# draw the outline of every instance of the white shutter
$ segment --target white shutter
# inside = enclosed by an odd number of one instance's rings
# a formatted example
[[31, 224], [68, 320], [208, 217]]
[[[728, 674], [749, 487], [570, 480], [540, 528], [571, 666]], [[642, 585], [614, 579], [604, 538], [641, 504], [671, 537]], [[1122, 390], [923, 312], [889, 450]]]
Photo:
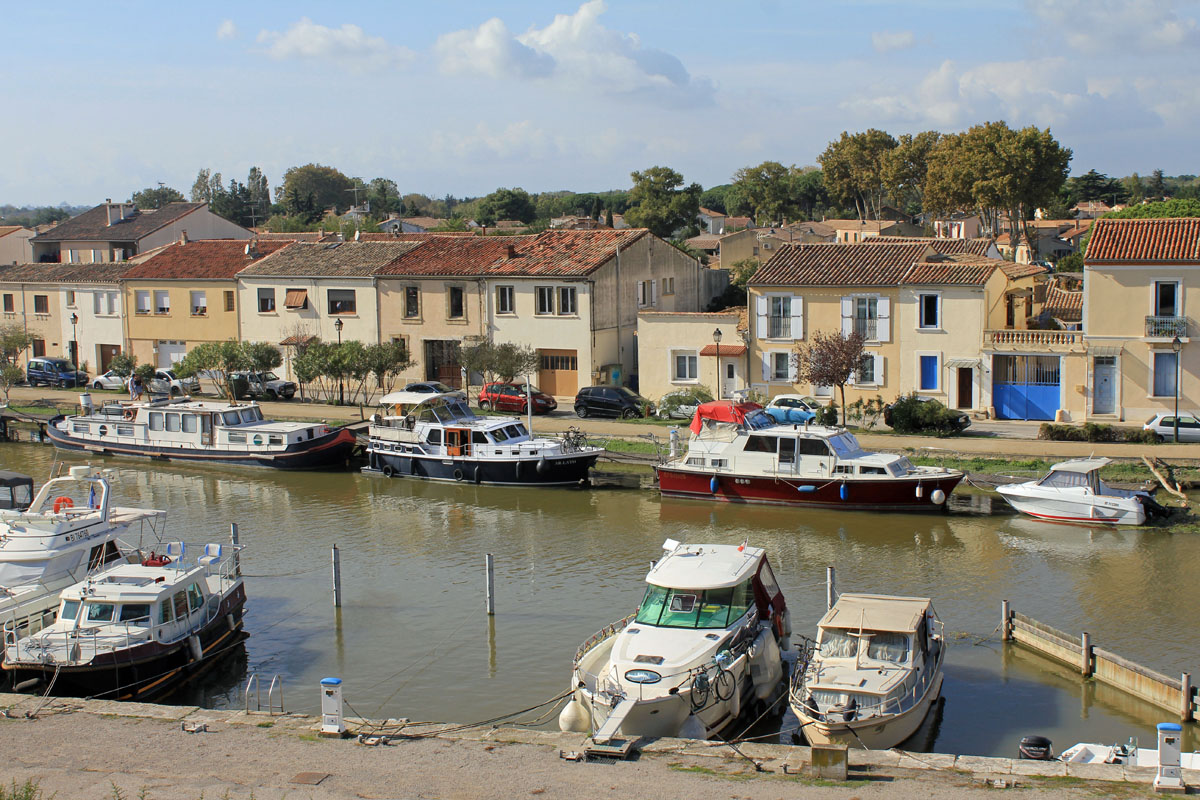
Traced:
[[940, 329], [944, 329], [942, 314], [942, 296], [940, 293], [936, 295], [936, 327]]
[[651, 297], [650, 304], [653, 308], [657, 306], [658, 296], [658, 282], [656, 278], [650, 282], [651, 290]]
[[798, 383], [798, 355], [794, 353], [790, 353], [788, 361], [789, 366], [788, 371], [789, 381], [793, 384]]
[[877, 333], [878, 341], [882, 342], [886, 342], [890, 341], [890, 298], [884, 297], [879, 297], [877, 303]]
[[802, 340], [804, 336], [803, 311], [803, 297], [798, 295], [793, 295], [790, 302], [791, 324], [791, 338], [794, 340]]
[[842, 335], [847, 336], [852, 334], [854, 329], [853, 322], [854, 300], [852, 297], [841, 297], [841, 313]]
[[877, 386], [882, 386], [886, 383], [884, 374], [885, 358], [881, 355], [873, 353], [875, 382]]
[[762, 378], [764, 382], [768, 382], [772, 379], [771, 362], [771, 357], [769, 352], [762, 352]]
[[759, 294], [756, 299], [756, 308], [757, 320], [756, 324], [757, 332], [757, 338], [762, 339], [767, 338], [768, 328], [768, 298]]

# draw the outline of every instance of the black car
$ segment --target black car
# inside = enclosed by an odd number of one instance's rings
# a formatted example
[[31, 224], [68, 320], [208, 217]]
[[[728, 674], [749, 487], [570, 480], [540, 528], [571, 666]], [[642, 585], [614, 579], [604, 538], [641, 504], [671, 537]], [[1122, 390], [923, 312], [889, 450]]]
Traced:
[[27, 381], [30, 386], [36, 386], [42, 384], [57, 386], [64, 388], [76, 386], [87, 387], [89, 383], [89, 376], [85, 373], [76, 369], [69, 361], [63, 358], [55, 358], [37, 357], [29, 360], [26, 372]]
[[577, 393], [574, 404], [575, 413], [582, 418], [592, 415], [627, 418], [642, 417], [648, 407], [650, 415], [654, 413], [653, 404], [628, 388], [612, 385], [587, 387]]

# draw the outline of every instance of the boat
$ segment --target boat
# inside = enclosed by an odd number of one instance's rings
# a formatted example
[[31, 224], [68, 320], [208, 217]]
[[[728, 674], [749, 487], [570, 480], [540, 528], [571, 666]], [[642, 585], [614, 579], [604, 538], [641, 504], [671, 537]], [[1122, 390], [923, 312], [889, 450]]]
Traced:
[[587, 481], [590, 469], [605, 449], [588, 445], [584, 436], [575, 429], [560, 438], [534, 437], [521, 419], [505, 416], [477, 416], [460, 393], [429, 393], [402, 391], [388, 394], [380, 400], [383, 412], [371, 416], [365, 473], [480, 484], [533, 485], [544, 486], [578, 484]]
[[793, 676], [789, 702], [810, 744], [844, 744], [854, 748], [885, 749], [897, 746], [915, 733], [940, 695], [946, 646], [941, 625], [928, 598], [843, 593], [819, 622], [816, 642], [809, 642]]
[[238, 404], [223, 401], [197, 400], [186, 397], [137, 402], [112, 401], [95, 408], [87, 394], [81, 395], [81, 414], [55, 417], [46, 426], [46, 434], [58, 449], [125, 456], [269, 467], [283, 469], [308, 469], [345, 464], [356, 442], [354, 435], [344, 427], [333, 428], [321, 423], [266, 420], [258, 403]]
[[[0, 623], [17, 637], [35, 632], [54, 621], [61, 591], [83, 579], [88, 573], [116, 561], [141, 558], [141, 551], [160, 542], [165, 529], [166, 511], [123, 507], [112, 504], [112, 488], [105, 472], [87, 465], [71, 467], [66, 474], [47, 481], [23, 509], [0, 509]], [[8, 480], [20, 483], [22, 476]]]
[[[1057, 759], [1063, 762], [1082, 764], [1117, 764], [1140, 767], [1159, 767], [1159, 754], [1157, 750], [1140, 748], [1136, 738], [1132, 738], [1125, 744], [1106, 745], [1093, 743], [1079, 743], [1061, 753]], [[1180, 752], [1180, 765], [1182, 769], [1200, 770], [1200, 751]]]
[[30, 506], [34, 494], [33, 489], [34, 483], [32, 477], [11, 470], [0, 470], [0, 510], [24, 510]]
[[190, 559], [190, 546], [183, 542], [168, 542], [163, 555], [155, 555], [135, 564], [117, 562], [63, 590], [55, 623], [19, 639], [5, 626], [3, 667], [15, 686], [57, 695], [99, 697], [117, 700], [147, 700], [167, 694], [181, 682], [210, 665], [244, 638], [242, 615], [245, 601], [244, 585], [238, 564], [240, 546], [207, 544]]
[[757, 403], [718, 401], [699, 405], [690, 426], [691, 433], [684, 454], [672, 453], [668, 461], [656, 467], [660, 491], [663, 496], [739, 502], [867, 510], [928, 510], [942, 508], [965, 473], [945, 468], [914, 466], [907, 457], [864, 451], [853, 434], [842, 428], [809, 424], [782, 424], [768, 416]]
[[1021, 513], [1043, 520], [1092, 524], [1125, 525], [1143, 525], [1150, 516], [1166, 516], [1168, 512], [1146, 491], [1118, 489], [1108, 486], [1099, 477], [1098, 471], [1112, 461], [1107, 458], [1092, 457], [1055, 463], [1046, 475], [1037, 480], [997, 486], [997, 490], [1014, 509]]
[[722, 734], [751, 706], [770, 707], [783, 696], [785, 674], [780, 650], [789, 648], [790, 615], [764, 550], [747, 545], [684, 544], [668, 538], [663, 546], [664, 554], [645, 576], [648, 586], [637, 612], [608, 626], [584, 642], [575, 655], [570, 686], [573, 696], [558, 717], [562, 731], [589, 732], [598, 744], [619, 736], [708, 738]]

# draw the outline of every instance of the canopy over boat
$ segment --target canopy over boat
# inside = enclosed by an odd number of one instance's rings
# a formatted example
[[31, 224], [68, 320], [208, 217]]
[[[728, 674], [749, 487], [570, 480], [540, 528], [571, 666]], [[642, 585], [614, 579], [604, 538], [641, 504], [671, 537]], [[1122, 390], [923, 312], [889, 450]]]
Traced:
[[462, 395], [458, 393], [435, 393], [408, 391], [395, 391], [384, 396], [378, 401], [382, 405], [402, 405], [406, 406], [415, 405], [425, 402], [446, 398], [462, 399]]
[[855, 630], [860, 628], [876, 631], [909, 633], [915, 631], [930, 607], [930, 601], [925, 598], [903, 597], [865, 594], [842, 594], [820, 622], [820, 627], [849, 630]]
[[734, 423], [740, 425], [744, 424], [746, 416], [753, 411], [761, 410], [762, 406], [753, 402], [715, 401], [699, 405], [689, 427], [693, 434], [698, 434], [702, 431], [703, 420], [707, 419], [722, 422]]
[[1064, 472], [1089, 473], [1099, 469], [1111, 463], [1111, 459], [1102, 457], [1095, 457], [1091, 458], [1077, 459], [1062, 462], [1055, 464], [1051, 467], [1051, 471]]

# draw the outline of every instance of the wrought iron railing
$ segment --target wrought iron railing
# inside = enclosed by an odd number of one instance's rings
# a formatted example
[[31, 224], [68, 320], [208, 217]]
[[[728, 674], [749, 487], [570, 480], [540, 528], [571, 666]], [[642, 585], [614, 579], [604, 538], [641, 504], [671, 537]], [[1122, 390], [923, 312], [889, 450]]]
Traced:
[[1150, 338], [1173, 338], [1178, 337], [1182, 338], [1187, 336], [1187, 318], [1178, 316], [1146, 316], [1145, 321], [1145, 337]]

